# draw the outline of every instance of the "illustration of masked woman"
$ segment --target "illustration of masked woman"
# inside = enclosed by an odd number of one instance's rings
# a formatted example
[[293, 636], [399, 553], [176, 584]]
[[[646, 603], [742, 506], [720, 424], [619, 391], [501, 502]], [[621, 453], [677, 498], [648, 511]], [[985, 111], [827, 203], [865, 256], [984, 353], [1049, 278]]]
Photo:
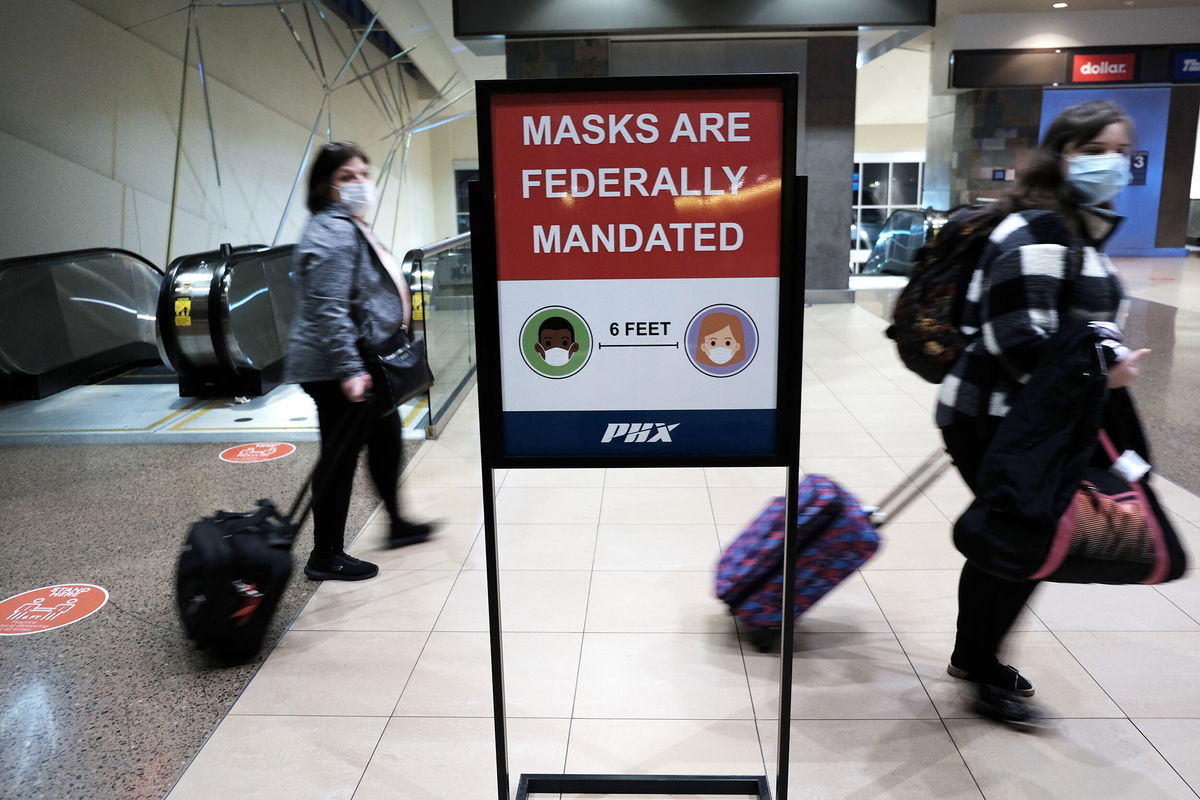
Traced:
[[744, 328], [739, 316], [725, 312], [713, 312], [706, 316], [701, 322], [695, 357], [698, 364], [711, 367], [722, 367], [738, 364], [746, 358]]

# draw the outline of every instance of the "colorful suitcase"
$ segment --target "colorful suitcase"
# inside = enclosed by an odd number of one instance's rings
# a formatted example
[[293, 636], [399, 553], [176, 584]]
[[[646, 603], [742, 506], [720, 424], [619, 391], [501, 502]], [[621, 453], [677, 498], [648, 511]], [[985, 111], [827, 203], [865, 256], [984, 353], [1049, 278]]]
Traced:
[[[878, 529], [885, 523], [888, 507], [894, 514], [908, 504], [951, 465], [947, 457], [939, 449], [881, 501], [880, 507], [865, 507], [854, 495], [824, 475], [807, 475], [800, 483], [797, 496], [798, 528], [795, 613], [798, 617], [874, 555], [880, 544]], [[782, 593], [785, 526], [785, 499], [777, 496], [768, 505], [725, 551], [717, 568], [716, 593], [750, 632], [751, 642], [763, 652], [772, 648], [782, 627]]]
[[[798, 617], [870, 558], [878, 549], [880, 538], [865, 509], [856, 497], [825, 476], [808, 474], [801, 483], [798, 492], [798, 558], [797, 562], [795, 612]], [[751, 630], [754, 643], [762, 650], [770, 649], [782, 625], [782, 597], [785, 521], [785, 499], [777, 496], [723, 554], [717, 568], [716, 595], [729, 605], [732, 613]]]

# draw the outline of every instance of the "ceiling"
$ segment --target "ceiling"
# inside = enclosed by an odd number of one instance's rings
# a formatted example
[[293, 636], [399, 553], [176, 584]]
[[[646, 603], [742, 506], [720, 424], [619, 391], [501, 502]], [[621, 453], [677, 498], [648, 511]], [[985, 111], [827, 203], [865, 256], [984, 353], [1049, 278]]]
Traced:
[[[377, 11], [384, 26], [404, 47], [416, 47], [409, 56], [435, 89], [445, 89], [443, 100], [459, 100], [443, 110], [446, 115], [459, 112], [473, 106], [469, 92], [475, 80], [502, 78], [504, 74], [504, 56], [478, 56], [453, 36], [452, 0], [366, 0], [366, 5]], [[1083, 11], [1167, 9], [1200, 9], [1200, 0], [1070, 0], [1068, 9], [1052, 10], [1047, 0], [937, 0], [938, 21], [965, 14], [1024, 13], [1071, 14]], [[186, 0], [74, 0], [173, 53], [182, 45], [177, 13]], [[923, 29], [916, 29], [889, 40], [896, 30], [874, 29], [858, 31], [860, 51], [874, 59], [897, 44], [905, 51], [928, 52], [931, 35], [908, 40], [909, 35]], [[272, 13], [268, 0], [242, 0], [230, 5], [267, 5], [261, 12]], [[920, 72], [919, 62], [906, 57], [903, 67], [913, 73]], [[233, 53], [228, 58], [253, 57], [254, 48], [248, 46], [243, 54]], [[843, 35], [856, 35], [850, 30]]]

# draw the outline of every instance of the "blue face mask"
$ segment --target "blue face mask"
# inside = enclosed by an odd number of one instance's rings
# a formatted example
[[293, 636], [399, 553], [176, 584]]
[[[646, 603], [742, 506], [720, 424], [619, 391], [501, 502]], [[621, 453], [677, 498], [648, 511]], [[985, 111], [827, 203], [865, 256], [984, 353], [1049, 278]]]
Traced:
[[1068, 172], [1066, 180], [1080, 192], [1086, 203], [1093, 204], [1105, 203], [1115, 197], [1123, 187], [1129, 184], [1131, 179], [1130, 162], [1128, 156], [1120, 153], [1085, 155], [1066, 157]]

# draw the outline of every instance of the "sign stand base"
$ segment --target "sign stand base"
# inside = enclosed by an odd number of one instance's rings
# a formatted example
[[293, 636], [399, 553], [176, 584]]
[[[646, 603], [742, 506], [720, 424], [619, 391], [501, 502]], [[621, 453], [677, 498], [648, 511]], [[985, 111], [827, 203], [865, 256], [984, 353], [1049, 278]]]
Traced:
[[767, 776], [690, 776], [668, 775], [620, 775], [522, 774], [515, 800], [528, 800], [530, 795], [567, 793], [620, 795], [625, 794], [651, 794], [756, 796], [760, 800], [772, 800]]

